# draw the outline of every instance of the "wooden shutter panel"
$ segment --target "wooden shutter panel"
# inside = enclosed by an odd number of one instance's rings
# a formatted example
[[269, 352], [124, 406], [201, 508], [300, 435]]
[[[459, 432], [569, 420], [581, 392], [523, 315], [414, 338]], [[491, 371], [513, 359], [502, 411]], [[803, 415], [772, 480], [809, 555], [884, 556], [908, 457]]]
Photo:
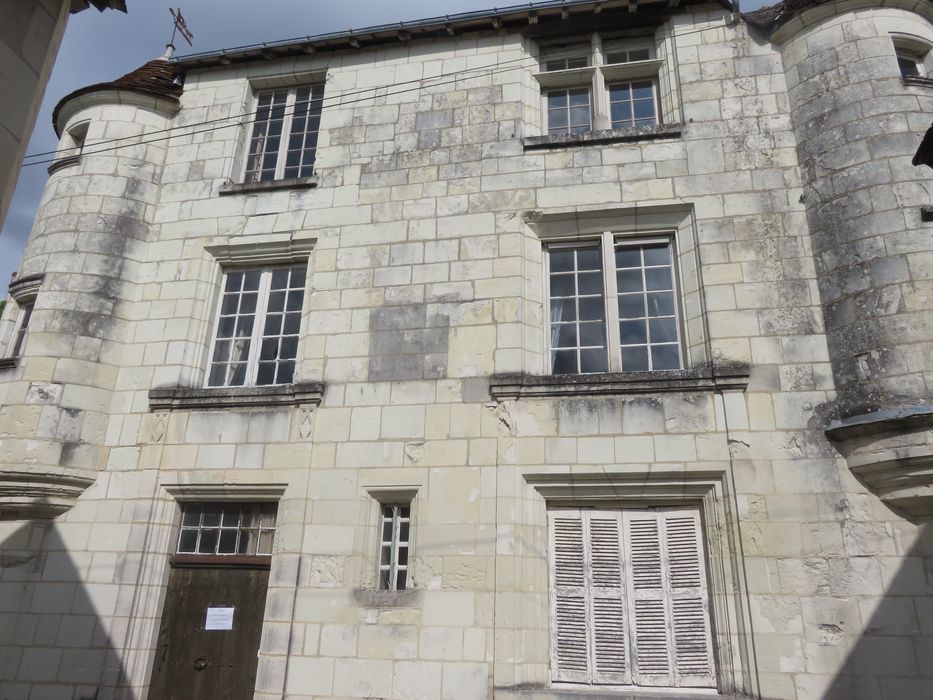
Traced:
[[699, 513], [695, 510], [670, 510], [660, 514], [663, 519], [669, 579], [668, 593], [670, 602], [673, 641], [675, 685], [679, 687], [715, 687], [712, 654], [704, 555], [701, 540]]
[[665, 563], [662, 556], [661, 537], [657, 514], [652, 511], [630, 511], [625, 513], [624, 521], [625, 541], [627, 557], [629, 604], [634, 652], [633, 676], [636, 685], [672, 687], [670, 639], [664, 581]]
[[631, 683], [627, 653], [622, 556], [621, 515], [620, 511], [593, 511], [585, 514], [588, 522], [590, 591], [591, 613], [590, 617], [593, 643], [593, 683], [622, 685]]
[[580, 510], [561, 510], [549, 512], [549, 533], [551, 560], [551, 665], [553, 680], [587, 683], [590, 677], [588, 631], [586, 608], [586, 574], [583, 518]]

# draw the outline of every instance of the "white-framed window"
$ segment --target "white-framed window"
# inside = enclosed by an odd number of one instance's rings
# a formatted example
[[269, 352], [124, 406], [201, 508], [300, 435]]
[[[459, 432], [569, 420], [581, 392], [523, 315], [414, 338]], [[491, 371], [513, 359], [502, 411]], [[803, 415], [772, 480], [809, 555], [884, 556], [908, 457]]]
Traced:
[[287, 384], [293, 381], [299, 336], [307, 268], [306, 264], [246, 269], [236, 268], [226, 270], [223, 275], [222, 288], [211, 348], [206, 384], [210, 387], [224, 387]]
[[201, 555], [244, 556], [271, 556], [276, 523], [276, 503], [242, 503], [220, 502], [196, 503], [183, 503], [181, 524], [175, 554]]
[[892, 34], [892, 41], [899, 70], [902, 78], [925, 78], [930, 76], [933, 71], [933, 58], [931, 58], [931, 46], [928, 41], [920, 37], [904, 34]]
[[605, 232], [601, 236], [579, 240], [549, 243], [546, 247], [549, 311], [547, 339], [551, 374], [578, 374], [604, 372], [625, 372], [679, 369], [683, 367], [681, 318], [673, 235], [665, 234], [630, 237]]
[[21, 356], [23, 351], [28, 332], [28, 328], [34, 306], [35, 298], [31, 298], [17, 302], [19, 308], [10, 339], [8, 347], [7, 357], [12, 358], [17, 358]]
[[324, 83], [315, 83], [309, 85], [262, 90], [255, 94], [255, 118], [248, 143], [244, 177], [246, 183], [306, 177], [313, 174], [323, 101]]
[[543, 48], [539, 74], [535, 76], [542, 88], [544, 120], [544, 128], [548, 134], [579, 134], [594, 130], [652, 126], [662, 123], [658, 75], [663, 63], [655, 59], [654, 45], [643, 40], [615, 40], [604, 43], [598, 35], [593, 36], [589, 46], [582, 50], [579, 45]]
[[706, 571], [706, 557], [698, 508], [615, 509], [591, 508], [553, 508], [548, 511], [549, 537], [551, 660], [552, 680], [558, 683], [661, 688], [714, 688], [716, 684]]
[[409, 585], [409, 564], [411, 525], [411, 507], [410, 503], [381, 503], [381, 517], [378, 574], [378, 590], [405, 590]]

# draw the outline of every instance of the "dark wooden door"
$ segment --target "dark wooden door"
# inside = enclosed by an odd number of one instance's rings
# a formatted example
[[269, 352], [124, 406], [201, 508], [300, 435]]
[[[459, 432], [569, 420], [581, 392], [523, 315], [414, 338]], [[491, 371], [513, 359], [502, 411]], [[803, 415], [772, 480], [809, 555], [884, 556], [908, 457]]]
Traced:
[[[217, 568], [176, 565], [172, 568], [162, 619], [150, 686], [149, 700], [250, 700], [254, 694], [259, 648], [269, 573], [268, 568]], [[209, 623], [208, 608], [212, 609]], [[231, 622], [229, 608], [233, 608]]]

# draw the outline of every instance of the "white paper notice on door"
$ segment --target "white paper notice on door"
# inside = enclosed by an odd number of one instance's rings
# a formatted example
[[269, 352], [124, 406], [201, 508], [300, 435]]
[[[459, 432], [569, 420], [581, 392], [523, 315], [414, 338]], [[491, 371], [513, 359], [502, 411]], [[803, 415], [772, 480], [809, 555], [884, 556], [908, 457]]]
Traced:
[[233, 627], [234, 607], [208, 607], [206, 613], [205, 630], [232, 630]]

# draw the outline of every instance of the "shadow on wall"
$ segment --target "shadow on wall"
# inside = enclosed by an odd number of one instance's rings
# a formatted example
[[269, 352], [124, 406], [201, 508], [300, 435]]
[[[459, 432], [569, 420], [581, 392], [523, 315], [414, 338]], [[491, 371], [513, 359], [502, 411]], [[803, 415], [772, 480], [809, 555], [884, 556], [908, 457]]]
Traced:
[[123, 680], [124, 670], [113, 641], [102, 625], [99, 615], [112, 616], [117, 609], [120, 586], [114, 582], [119, 566], [119, 553], [70, 552], [55, 521], [25, 521], [0, 544], [0, 700], [17, 700], [36, 697], [70, 700], [103, 700], [112, 698], [133, 699], [132, 690], [114, 690]]
[[[864, 631], [851, 648], [841, 670], [821, 697], [825, 700], [930, 700], [933, 696], [933, 580], [933, 524], [920, 527], [916, 542], [905, 557], [873, 555], [842, 560], [846, 564], [845, 578], [840, 581], [849, 595], [834, 596], [837, 620], [822, 622], [815, 631], [820, 640], [807, 650], [808, 665], [819, 654], [840, 641], [838, 636], [862, 620]], [[863, 585], [872, 586], [871, 577], [884, 575], [886, 560], [899, 560], [899, 564], [880, 601], [857, 594]]]

